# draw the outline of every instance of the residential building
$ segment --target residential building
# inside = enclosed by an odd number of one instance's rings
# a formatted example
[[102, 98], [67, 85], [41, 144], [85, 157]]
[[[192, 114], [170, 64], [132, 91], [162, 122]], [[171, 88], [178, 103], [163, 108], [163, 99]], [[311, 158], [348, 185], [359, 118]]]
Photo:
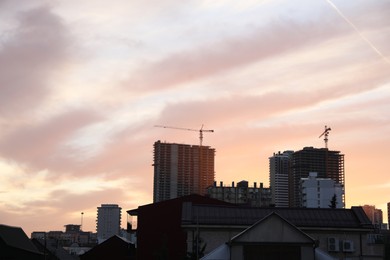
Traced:
[[251, 188], [248, 184], [248, 181], [243, 180], [243, 181], [238, 182], [236, 186], [233, 181], [231, 186], [224, 186], [222, 181], [218, 187], [215, 181], [214, 185], [207, 188], [207, 196], [216, 199], [231, 203], [250, 206], [255, 207], [266, 207], [270, 206], [271, 200], [271, 193], [269, 188], [265, 188], [261, 182], [259, 187], [255, 181], [254, 184]]
[[215, 173], [214, 168], [215, 149], [205, 146], [169, 143], [158, 141], [154, 143], [154, 180], [153, 201], [158, 202], [183, 196], [191, 194], [195, 194], [206, 195], [208, 187], [213, 185]]
[[184, 203], [189, 202], [198, 205], [234, 205], [225, 202], [196, 194], [189, 195], [177, 198], [140, 206], [136, 209], [126, 211], [133, 218], [137, 218], [137, 259], [142, 260], [164, 259], [175, 260], [182, 260], [187, 258], [187, 235], [183, 230], [181, 226], [181, 219]]
[[31, 239], [40, 239], [44, 240], [46, 237], [46, 232], [42, 231], [35, 231], [31, 233]]
[[[187, 235], [187, 246], [188, 254], [207, 255], [226, 243], [230, 248], [231, 258], [210, 258], [213, 259], [322, 259], [384, 259], [384, 243], [375, 243], [371, 238], [375, 233], [375, 229], [361, 207], [353, 207], [349, 209], [315, 208], [262, 208], [216, 205], [199, 205], [184, 202], [181, 218], [181, 228]], [[328, 258], [315, 258], [308, 252], [309, 248], [316, 254], [323, 252]], [[242, 253], [248, 253], [248, 258], [242, 258]], [[278, 252], [283, 252], [284, 256], [277, 255]]]
[[121, 208], [116, 204], [103, 204], [97, 208], [97, 232], [98, 242], [100, 243], [105, 240], [115, 235], [119, 235], [121, 227]]
[[276, 207], [289, 207], [289, 185], [290, 165], [291, 157], [294, 152], [289, 150], [282, 152], [274, 153], [272, 157], [269, 157], [269, 179], [272, 199], [271, 203]]
[[318, 255], [315, 240], [279, 215], [273, 212], [240, 233], [205, 256], [200, 260], [228, 260], [232, 259], [236, 260], [257, 259], [286, 259], [293, 260], [334, 259], [332, 258], [321, 258], [316, 255]]
[[[325, 148], [320, 148], [306, 147], [301, 150], [293, 153], [291, 159], [291, 172], [289, 184], [290, 185], [289, 190], [290, 207], [299, 207], [301, 203], [300, 190], [300, 183], [302, 178], [307, 178], [310, 172], [317, 172], [319, 178], [329, 178], [335, 181], [336, 183], [341, 185], [345, 192], [344, 175], [344, 155], [337, 151], [332, 151]], [[343, 196], [343, 204], [345, 204], [345, 200]]]
[[380, 229], [382, 228], [383, 220], [383, 213], [381, 209], [377, 209], [374, 205], [363, 205], [362, 207], [364, 211], [370, 220], [372, 224], [376, 227]]
[[345, 206], [342, 198], [344, 193], [343, 186], [340, 184], [329, 178], [318, 178], [316, 172], [310, 172], [308, 178], [302, 178], [300, 185], [300, 207], [313, 208], [344, 208]]
[[[352, 207], [351, 209], [311, 208], [246, 207], [224, 202], [194, 194], [166, 201], [140, 206], [136, 209], [126, 211], [132, 216], [137, 216], [138, 223], [137, 230], [137, 259], [147, 260], [163, 258], [173, 260], [181, 260], [188, 256], [192, 259], [197, 259], [217, 249], [220, 245], [232, 242], [232, 250], [236, 246], [239, 251], [241, 246], [248, 245], [264, 246], [267, 244], [272, 246], [264, 250], [277, 250], [287, 245], [300, 247], [300, 252], [306, 251], [309, 243], [314, 253], [323, 252], [338, 259], [383, 259], [384, 245], [380, 243], [373, 243], [372, 237], [375, 233], [375, 229], [361, 207]], [[293, 246], [292, 251], [296, 258], [297, 248]], [[245, 232], [248, 236], [240, 234], [251, 229], [255, 232]], [[282, 257], [272, 259], [286, 259]]]
[[387, 214], [388, 216], [387, 215], [388, 221], [388, 226], [390, 229], [390, 202], [388, 202], [387, 205]]
[[65, 225], [65, 232], [68, 233], [77, 233], [81, 232], [81, 225], [72, 224], [69, 224]]
[[96, 233], [89, 232], [85, 232], [81, 230], [81, 225], [73, 224], [65, 225], [65, 232], [61, 231], [48, 231], [50, 232], [35, 231], [31, 233], [31, 238], [40, 241], [48, 240], [46, 241], [54, 241], [53, 243], [58, 246], [59, 245], [66, 247], [70, 246], [71, 244], [76, 243], [80, 246], [90, 246], [96, 244], [97, 240]]

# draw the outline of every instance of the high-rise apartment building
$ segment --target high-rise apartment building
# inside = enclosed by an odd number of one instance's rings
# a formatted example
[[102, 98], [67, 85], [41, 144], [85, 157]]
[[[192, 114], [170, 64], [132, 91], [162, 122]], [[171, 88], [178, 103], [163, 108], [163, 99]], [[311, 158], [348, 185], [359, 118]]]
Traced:
[[205, 146], [169, 143], [158, 141], [154, 143], [154, 180], [153, 201], [157, 202], [192, 194], [207, 195], [207, 187], [213, 186], [215, 173], [214, 169], [215, 149]]
[[[320, 148], [306, 147], [301, 150], [293, 153], [291, 159], [291, 171], [289, 183], [290, 201], [290, 206], [295, 207], [300, 207], [301, 205], [300, 183], [302, 178], [307, 178], [310, 172], [317, 172], [319, 178], [329, 178], [333, 180], [338, 184], [340, 184], [345, 190], [344, 183], [344, 155], [337, 151], [332, 151], [325, 148]], [[345, 206], [345, 200], [343, 195], [343, 203]]]
[[363, 205], [362, 207], [364, 211], [374, 226], [378, 228], [381, 228], [383, 223], [383, 213], [381, 209], [377, 209], [374, 205]]
[[388, 225], [390, 229], [390, 202], [388, 202], [387, 205], [387, 213], [388, 217], [387, 215], [388, 221]]
[[274, 153], [272, 157], [269, 157], [269, 179], [272, 199], [271, 203], [277, 207], [289, 207], [289, 184], [290, 162], [290, 158], [294, 151], [284, 151], [283, 153], [279, 152], [278, 153]]
[[300, 207], [313, 208], [344, 208], [345, 206], [342, 199], [343, 198], [344, 190], [341, 184], [336, 183], [335, 181], [329, 178], [317, 178], [317, 173], [311, 171], [308, 178], [302, 178], [300, 185], [301, 198]]
[[121, 208], [116, 204], [103, 204], [97, 208], [97, 235], [99, 243], [115, 235], [119, 235], [121, 226]]

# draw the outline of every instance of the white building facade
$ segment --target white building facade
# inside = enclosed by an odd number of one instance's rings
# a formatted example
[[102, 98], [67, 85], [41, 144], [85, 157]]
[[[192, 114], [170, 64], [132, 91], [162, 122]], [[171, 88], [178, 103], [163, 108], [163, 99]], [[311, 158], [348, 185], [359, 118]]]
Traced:
[[[316, 172], [310, 172], [308, 178], [301, 178], [300, 187], [301, 203], [300, 207], [311, 208], [328, 208], [332, 207], [337, 208], [346, 208], [343, 201], [344, 189], [342, 185], [329, 178], [318, 178]], [[334, 205], [332, 205], [332, 200], [333, 202]]]
[[279, 152], [278, 153], [274, 153], [272, 157], [269, 157], [269, 163], [270, 185], [272, 201], [270, 202], [277, 207], [289, 207], [289, 184], [290, 162], [290, 158], [294, 151], [284, 151], [283, 153]]
[[97, 235], [99, 243], [115, 235], [120, 235], [121, 225], [121, 208], [116, 204], [103, 204], [97, 208]]

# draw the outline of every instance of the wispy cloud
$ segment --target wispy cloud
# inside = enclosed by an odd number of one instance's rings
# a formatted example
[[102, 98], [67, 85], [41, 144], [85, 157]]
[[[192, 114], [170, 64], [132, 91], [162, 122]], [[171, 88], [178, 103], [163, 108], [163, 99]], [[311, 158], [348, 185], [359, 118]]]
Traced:
[[[204, 125], [215, 132], [204, 137], [204, 143], [217, 149], [216, 178], [225, 182], [239, 181], [238, 177], [268, 185], [268, 158], [275, 150], [300, 149], [305, 146], [323, 146], [323, 140], [317, 137], [325, 124], [332, 126], [329, 146], [346, 154], [347, 205], [355, 205], [368, 198], [362, 197], [360, 186], [372, 187], [370, 200], [382, 204], [389, 187], [383, 180], [387, 178], [386, 156], [389, 145], [388, 133], [390, 129], [389, 106], [389, 65], [324, 1], [248, 1], [244, 4], [231, 1], [222, 3], [172, 0], [153, 2], [120, 0], [114, 6], [106, 1], [69, 1], [0, 1], [2, 22], [0, 26], [0, 170], [2, 174], [0, 205], [2, 222], [33, 229], [56, 230], [65, 224], [79, 221], [80, 211], [87, 213], [86, 229], [94, 230], [97, 206], [105, 202], [121, 204], [126, 210], [151, 201], [153, 176], [153, 143], [157, 140], [195, 144], [199, 142], [198, 132], [171, 130], [152, 127], [157, 124], [194, 128]], [[389, 56], [390, 21], [388, 17], [390, 4], [380, 0], [344, 2], [334, 0], [335, 4], [356, 27], [385, 57]], [[367, 180], [367, 172], [376, 177]], [[54, 224], [46, 219], [57, 219]]]
[[19, 116], [23, 113], [30, 113], [36, 108], [42, 105], [52, 90], [49, 83], [58, 70], [61, 69], [68, 56], [67, 49], [71, 40], [67, 29], [60, 18], [51, 12], [49, 6], [43, 6], [22, 12], [16, 15], [18, 22], [1, 46], [0, 51], [0, 83], [1, 87], [0, 104], [0, 117], [14, 117]]

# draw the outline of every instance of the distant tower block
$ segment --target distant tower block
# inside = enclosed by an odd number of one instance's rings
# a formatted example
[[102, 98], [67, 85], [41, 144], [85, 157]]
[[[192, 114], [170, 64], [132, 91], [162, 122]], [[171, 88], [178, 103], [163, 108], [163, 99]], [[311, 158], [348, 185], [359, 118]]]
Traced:
[[274, 156], [269, 157], [269, 176], [270, 184], [272, 199], [271, 203], [277, 207], [289, 207], [289, 185], [290, 167], [290, 163], [291, 157], [294, 151], [284, 151], [283, 153], [279, 152], [272, 155]]
[[213, 185], [215, 173], [214, 168], [215, 149], [205, 146], [191, 145], [171, 143], [165, 143], [158, 141], [154, 143], [154, 180], [153, 201], [157, 202], [171, 199], [192, 194], [206, 195], [208, 187]]
[[100, 243], [109, 238], [115, 235], [120, 235], [121, 215], [121, 208], [116, 204], [103, 204], [97, 208], [97, 232], [98, 242]]

